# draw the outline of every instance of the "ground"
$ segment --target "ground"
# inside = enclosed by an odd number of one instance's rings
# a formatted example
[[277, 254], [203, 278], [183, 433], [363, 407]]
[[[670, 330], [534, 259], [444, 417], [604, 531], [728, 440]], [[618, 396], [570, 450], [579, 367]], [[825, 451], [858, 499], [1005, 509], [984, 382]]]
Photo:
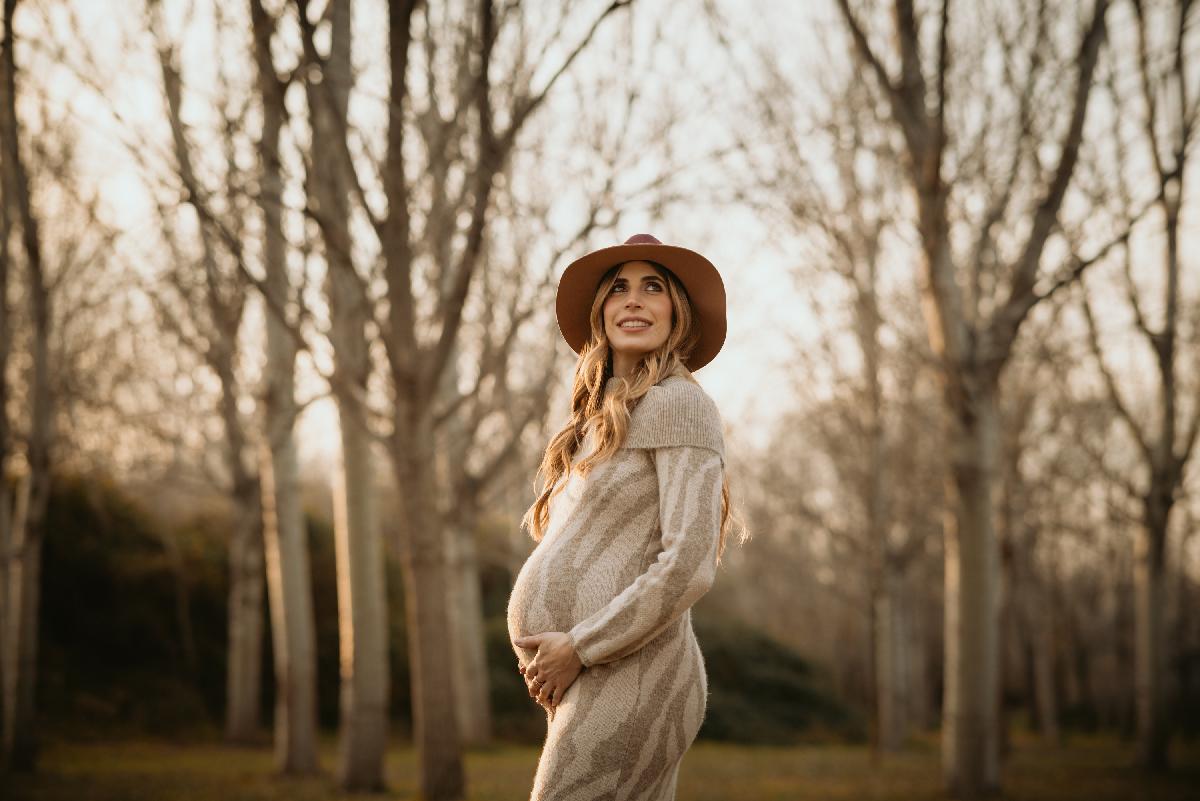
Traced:
[[[273, 775], [270, 748], [242, 749], [215, 744], [176, 744], [148, 741], [134, 741], [46, 744], [37, 776], [0, 777], [0, 798], [10, 801], [306, 801], [358, 798], [411, 799], [415, 793], [415, 757], [410, 745], [401, 743], [392, 747], [388, 759], [389, 792], [383, 796], [353, 796], [337, 791], [330, 774], [336, 758], [336, 743], [331, 739], [322, 745], [323, 775], [285, 780]], [[941, 799], [937, 739], [933, 736], [917, 741], [902, 753], [875, 764], [866, 747], [818, 745], [784, 748], [759, 748], [701, 743], [689, 750], [681, 774], [678, 801], [850, 801], [917, 801]], [[1167, 777], [1147, 778], [1130, 765], [1132, 747], [1111, 737], [1074, 737], [1061, 750], [1044, 747], [1031, 737], [1017, 738], [1003, 770], [1003, 798], [1025, 801], [1084, 799], [1091, 801], [1193, 801], [1200, 798], [1200, 743], [1174, 743], [1175, 771]], [[522, 801], [527, 798], [539, 750], [531, 747], [500, 746], [467, 754], [469, 797], [472, 801]]]

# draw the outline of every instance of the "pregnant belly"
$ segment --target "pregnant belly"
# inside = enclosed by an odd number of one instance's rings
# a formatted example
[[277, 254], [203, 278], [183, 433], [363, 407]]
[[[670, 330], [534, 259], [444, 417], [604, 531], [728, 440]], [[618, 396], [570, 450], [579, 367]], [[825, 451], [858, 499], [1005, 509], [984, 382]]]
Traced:
[[579, 622], [601, 608], [620, 591], [619, 580], [612, 572], [574, 568], [570, 559], [551, 543], [543, 541], [522, 567], [514, 583], [507, 609], [508, 630], [511, 638], [553, 631], [567, 632]]

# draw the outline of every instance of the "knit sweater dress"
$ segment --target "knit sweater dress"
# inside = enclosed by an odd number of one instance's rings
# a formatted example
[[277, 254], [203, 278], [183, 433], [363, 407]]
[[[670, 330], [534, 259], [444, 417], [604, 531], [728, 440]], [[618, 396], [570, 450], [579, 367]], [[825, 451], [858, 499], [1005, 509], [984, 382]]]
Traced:
[[[548, 720], [548, 732], [535, 777], [530, 801], [667, 801], [674, 799], [679, 764], [701, 726], [706, 706], [707, 682], [703, 658], [692, 628], [690, 607], [708, 590], [715, 578], [724, 465], [722, 426], [716, 406], [703, 389], [685, 376], [673, 374], [648, 391], [632, 412], [626, 441], [611, 459], [594, 467], [586, 479], [571, 471], [564, 489], [551, 501], [547, 531], [518, 574], [506, 612], [511, 639], [551, 631], [567, 632], [585, 667]], [[572, 461], [576, 462], [596, 447], [590, 433]], [[531, 662], [537, 651], [514, 646], [522, 666]]]

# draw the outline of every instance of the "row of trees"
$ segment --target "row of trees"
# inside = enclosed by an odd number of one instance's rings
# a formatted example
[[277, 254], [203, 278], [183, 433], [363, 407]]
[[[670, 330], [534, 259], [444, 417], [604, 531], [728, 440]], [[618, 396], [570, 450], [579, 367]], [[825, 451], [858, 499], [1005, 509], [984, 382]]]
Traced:
[[[1064, 502], [1043, 500], [1027, 464], [1038, 459], [1032, 435], [1040, 418], [1078, 414], [1083, 452], [1057, 440], [1057, 459], [1088, 457], [1087, 492], [1101, 485], [1114, 494], [1096, 524], [1118, 511], [1137, 528], [1134, 567], [1134, 682], [1139, 758], [1146, 767], [1165, 768], [1168, 753], [1166, 544], [1200, 428], [1194, 370], [1181, 373], [1180, 357], [1195, 355], [1196, 300], [1181, 280], [1181, 215], [1191, 177], [1188, 160], [1200, 96], [1188, 80], [1194, 7], [1188, 2], [1063, 5], [1045, 3], [918, 7], [908, 2], [854, 4], [838, 0], [836, 14], [851, 67], [823, 79], [812, 104], [769, 49], [755, 66], [766, 78], [750, 112], [771, 137], [769, 148], [747, 140], [745, 151], [758, 156], [755, 200], [810, 242], [813, 268], [802, 276], [847, 299], [840, 321], [855, 368], [837, 374], [845, 390], [816, 434], [837, 475], [836, 498], [854, 497], [857, 511], [850, 517], [805, 506], [806, 516], [853, 548], [865, 570], [879, 738], [886, 747], [900, 741], [906, 709], [925, 707], [909, 698], [911, 576], [929, 538], [929, 508], [944, 508], [944, 633], [943, 762], [947, 788], [970, 798], [1000, 786], [1003, 633], [1018, 624], [1032, 651], [1037, 718], [1052, 739], [1057, 734], [1053, 621], [1045, 612], [1054, 583], [1045, 564], [1046, 533], [1087, 526], [1098, 515], [1085, 505], [1074, 518], [1036, 513]], [[1113, 372], [1112, 321], [1124, 317], [1140, 336], [1154, 369], [1135, 372], [1155, 390], [1138, 392]], [[944, 474], [944, 505], [912, 493], [904, 481], [916, 465]], [[941, 415], [931, 421], [913, 393], [925, 368], [941, 382]], [[886, 272], [912, 262], [918, 290], [884, 285]], [[1057, 393], [1054, 377], [1070, 389], [1101, 381], [1085, 402]], [[1092, 356], [1089, 374], [1062, 353], [1081, 342]], [[937, 424], [939, 452], [922, 457], [919, 443]], [[925, 336], [910, 328], [919, 301]], [[859, 446], [847, 455], [840, 437], [848, 433]], [[1186, 596], [1178, 600], [1180, 626], [1186, 627]], [[795, 129], [802, 119], [816, 129], [803, 138]], [[1111, 409], [1097, 419], [1087, 405]], [[1113, 456], [1130, 447], [1134, 459]]]

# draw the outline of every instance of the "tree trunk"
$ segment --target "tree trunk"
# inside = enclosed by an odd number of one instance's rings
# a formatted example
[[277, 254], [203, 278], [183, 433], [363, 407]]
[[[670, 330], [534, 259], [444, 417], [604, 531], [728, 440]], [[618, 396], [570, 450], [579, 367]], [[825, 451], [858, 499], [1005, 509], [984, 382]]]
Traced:
[[951, 437], [953, 455], [948, 490], [952, 510], [946, 521], [945, 608], [945, 689], [943, 715], [943, 770], [946, 784], [951, 793], [968, 799], [999, 789], [999, 764], [996, 720], [998, 636], [997, 603], [998, 550], [993, 525], [992, 486], [997, 444], [998, 422], [994, 387], [977, 387], [972, 415], [957, 415]]
[[8, 576], [7, 619], [4, 626], [5, 641], [1, 643], [4, 660], [3, 712], [3, 763], [6, 768], [19, 771], [32, 771], [36, 761], [35, 694], [37, 628], [41, 557], [41, 542], [29, 519], [32, 483], [30, 475], [26, 474], [19, 480], [12, 518], [11, 541]]
[[[470, 440], [459, 414], [446, 420], [436, 436], [436, 479], [439, 485], [438, 497], [451, 499], [443, 508], [447, 569], [450, 579], [446, 586], [453, 652], [452, 667], [455, 673], [456, 699], [455, 711], [463, 745], [482, 745], [490, 740], [491, 716], [486, 651], [486, 639], [475, 532], [478, 515], [477, 504], [478, 490], [463, 481], [469, 454], [465, 452], [465, 443]], [[449, 404], [457, 394], [460, 372], [458, 368], [459, 348], [454, 347], [438, 388], [441, 403]], [[448, 294], [453, 290], [445, 281], [441, 293]], [[449, 253], [441, 257], [449, 262]]]
[[458, 723], [464, 745], [483, 745], [491, 739], [491, 722], [485, 627], [477, 548], [475, 539], [474, 516], [458, 514], [455, 521], [447, 527], [449, 587], [449, 604], [453, 630], [453, 664], [455, 675]]
[[894, 568], [885, 569], [877, 599], [875, 618], [877, 627], [876, 640], [876, 690], [880, 749], [884, 752], [900, 751], [906, 741], [910, 724], [908, 713], [911, 705], [909, 696], [911, 692], [909, 649], [911, 638], [905, 626], [905, 604], [902, 595], [902, 583]]
[[3, 763], [16, 770], [32, 770], [36, 759], [35, 706], [41, 558], [45, 518], [51, 487], [50, 463], [54, 409], [50, 383], [49, 349], [51, 306], [41, 255], [38, 222], [31, 205], [28, 176], [22, 159], [16, 103], [16, 73], [13, 20], [16, 0], [4, 0], [3, 37], [0, 50], [0, 172], [3, 176], [4, 202], [12, 205], [20, 226], [22, 251], [28, 276], [26, 293], [32, 325], [31, 382], [28, 401], [30, 420], [26, 459], [28, 466], [27, 485], [19, 501], [20, 513], [14, 512], [10, 534], [11, 552], [8, 579], [7, 621], [3, 644]]
[[[284, 322], [275, 312], [266, 315], [267, 352], [266, 387], [262, 404], [266, 436], [260, 448], [260, 484], [262, 503], [263, 535], [269, 597], [276, 687], [274, 737], [277, 768], [286, 775], [317, 771], [315, 626], [306, 528], [301, 504], [298, 463], [294, 433], [296, 415], [294, 377], [296, 347]], [[266, 215], [266, 282], [269, 302], [278, 310], [286, 308], [288, 284], [279, 217], [278, 171], [264, 182], [263, 208]]]
[[913, 588], [911, 580], [905, 584], [904, 596], [908, 601], [902, 609], [905, 630], [908, 634], [908, 642], [910, 686], [907, 717], [910, 722], [910, 730], [927, 731], [935, 725], [934, 701], [935, 695], [933, 679], [930, 674], [930, 654], [927, 621], [921, 592]]
[[996, 730], [998, 757], [1002, 762], [1011, 753], [1010, 712], [1006, 700], [1016, 689], [1021, 671], [1019, 613], [1014, 607], [1014, 593], [1020, 592], [1014, 560], [1010, 523], [1006, 518], [1006, 511], [1001, 513], [997, 528], [1000, 564], [997, 598], [997, 671], [996, 694]]
[[[286, 433], [264, 446], [260, 467], [263, 502], [265, 556], [270, 605], [276, 686], [275, 713], [275, 750], [277, 769], [286, 774], [311, 773], [317, 771], [315, 629], [307, 539], [300, 505], [297, 459], [289, 419]], [[268, 420], [276, 416], [268, 411]]]
[[[296, 349], [285, 322], [276, 313], [266, 315], [267, 355], [263, 412], [265, 436], [261, 444], [259, 461], [264, 551], [271, 623], [275, 677], [274, 743], [277, 769], [286, 774], [303, 774], [317, 771], [316, 682], [315, 627], [307, 535], [301, 503], [294, 425], [296, 417], [294, 374]], [[278, 220], [280, 195], [269, 196], [274, 182], [265, 180], [263, 206], [266, 213], [266, 279], [268, 300], [278, 311], [286, 308], [288, 281]]]
[[406, 619], [411, 668], [411, 690], [415, 740], [420, 758], [420, 796], [431, 801], [448, 801], [465, 797], [465, 778], [456, 708], [456, 687], [454, 671], [446, 669], [454, 660], [446, 586], [449, 578], [445, 563], [445, 550], [434, 499], [435, 488], [428, 466], [434, 462], [431, 426], [419, 424], [393, 440], [392, 453], [400, 493], [404, 503], [401, 547], [405, 582]]
[[1161, 771], [1168, 767], [1168, 737], [1165, 677], [1166, 672], [1165, 577], [1164, 553], [1166, 509], [1148, 511], [1146, 525], [1139, 530], [1135, 548], [1134, 579], [1135, 601], [1135, 690], [1137, 721], [1137, 755], [1140, 766], [1150, 770]]
[[30, 278], [29, 293], [34, 332], [31, 424], [28, 448], [28, 474], [13, 517], [8, 583], [7, 620], [5, 627], [4, 655], [3, 752], [7, 766], [16, 770], [33, 770], [37, 751], [35, 710], [41, 562], [45, 519], [51, 489], [50, 456], [52, 402], [49, 383], [49, 299], [40, 265], [36, 228], [25, 194], [23, 205], [23, 227]]
[[342, 449], [334, 488], [339, 620], [341, 699], [341, 729], [339, 781], [346, 790], [378, 790], [383, 788], [389, 687], [385, 555], [375, 513], [371, 438], [365, 401], [371, 367], [366, 328], [371, 306], [359, 282], [352, 256], [351, 216], [348, 201], [349, 178], [339, 157], [343, 153], [351, 82], [351, 4], [348, 0], [332, 6], [332, 37], [321, 83], [307, 84], [314, 152], [331, 154], [314, 165], [309, 191], [323, 235], [334, 364], [334, 393], [339, 412]]
[[[1032, 645], [1033, 677], [1032, 690], [1036, 704], [1038, 727], [1043, 740], [1048, 744], [1056, 747], [1062, 744], [1058, 716], [1058, 703], [1055, 676], [1055, 646], [1053, 612], [1052, 607], [1044, 601], [1041, 593], [1032, 593], [1029, 605], [1029, 633]], [[1033, 604], [1040, 602], [1040, 606], [1034, 609]]]
[[[389, 672], [388, 667], [385, 555], [375, 511], [371, 438], [360, 403], [343, 391], [336, 393], [340, 422], [341, 452], [333, 489], [339, 619], [341, 702], [341, 724], [339, 782], [345, 790], [381, 790], [384, 786], [384, 760], [388, 727]], [[344, 254], [327, 253], [327, 260], [335, 367], [340, 381], [354, 386], [365, 395], [369, 364], [361, 299], [351, 273], [354, 269]], [[327, 199], [333, 187], [324, 187], [323, 194]], [[324, 210], [337, 204], [323, 203]]]
[[[388, 655], [385, 554], [374, 507], [373, 467], [371, 463], [371, 438], [353, 401], [339, 400], [342, 452], [334, 482], [334, 502], [339, 620], [341, 700], [341, 720], [339, 782], [345, 790], [383, 790], [385, 782], [383, 767], [387, 740], [390, 679]], [[365, 344], [359, 323], [357, 340], [365, 358]], [[337, 351], [338, 359], [344, 357], [344, 350]]]
[[234, 496], [237, 502], [235, 525], [229, 543], [230, 590], [228, 600], [228, 638], [225, 738], [230, 743], [249, 744], [254, 741], [261, 725], [260, 712], [263, 628], [264, 574], [260, 502], [257, 481], [247, 487], [235, 489]]
[[281, 215], [283, 186], [278, 146], [285, 113], [283, 87], [274, 70], [270, 52], [274, 22], [258, 0], [249, 0], [256, 66], [256, 85], [262, 105], [261, 188], [258, 201], [263, 217], [266, 324], [266, 358], [262, 407], [265, 436], [259, 453], [263, 532], [276, 682], [275, 715], [275, 747], [277, 768], [284, 773], [307, 773], [317, 770], [316, 729], [316, 668], [315, 629], [307, 537], [301, 502], [294, 426], [297, 415], [295, 399], [295, 367], [297, 344], [286, 316], [291, 293]]

